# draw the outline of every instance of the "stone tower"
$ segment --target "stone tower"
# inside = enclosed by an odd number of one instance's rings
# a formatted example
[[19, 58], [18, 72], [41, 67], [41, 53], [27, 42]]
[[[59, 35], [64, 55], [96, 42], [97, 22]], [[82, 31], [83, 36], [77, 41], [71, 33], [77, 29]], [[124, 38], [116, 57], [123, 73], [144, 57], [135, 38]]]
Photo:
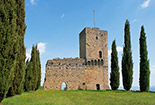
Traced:
[[63, 59], [57, 58], [50, 60], [47, 61], [46, 68], [46, 75], [44, 85], [44, 89], [46, 89], [61, 90], [63, 82], [65, 85], [66, 83], [66, 90], [86, 89], [93, 90], [100, 90], [109, 89], [108, 82], [108, 46], [107, 35], [107, 31], [103, 31], [98, 28], [84, 28], [82, 32], [81, 31], [79, 35], [80, 51], [80, 58], [65, 58]]
[[84, 58], [86, 61], [87, 65], [90, 65], [92, 63], [95, 65], [96, 62], [100, 63], [105, 65], [103, 66], [108, 66], [108, 46], [107, 35], [107, 31], [98, 30], [100, 29], [98, 28], [86, 28], [80, 33], [79, 37], [80, 45], [80, 58]]

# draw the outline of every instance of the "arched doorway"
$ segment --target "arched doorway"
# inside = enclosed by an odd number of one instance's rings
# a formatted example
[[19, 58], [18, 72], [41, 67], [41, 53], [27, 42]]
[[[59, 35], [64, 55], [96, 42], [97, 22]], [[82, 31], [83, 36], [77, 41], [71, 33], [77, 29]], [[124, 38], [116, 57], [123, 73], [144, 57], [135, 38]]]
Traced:
[[61, 90], [65, 90], [66, 92], [67, 88], [67, 85], [64, 81], [61, 86]]
[[96, 84], [96, 89], [99, 90], [100, 90], [100, 84]]

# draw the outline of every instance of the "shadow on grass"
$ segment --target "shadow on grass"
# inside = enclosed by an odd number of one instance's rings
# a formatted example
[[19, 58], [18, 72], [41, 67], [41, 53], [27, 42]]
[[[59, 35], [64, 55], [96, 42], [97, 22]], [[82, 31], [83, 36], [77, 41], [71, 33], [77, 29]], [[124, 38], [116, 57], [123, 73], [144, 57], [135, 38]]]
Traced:
[[107, 92], [120, 93], [130, 92], [133, 93], [155, 93], [155, 91], [143, 92], [139, 91], [135, 90], [137, 91], [133, 90], [128, 91], [124, 90], [113, 90], [107, 89], [109, 90], [68, 90], [65, 92], [78, 92], [76, 91], [85, 92]]

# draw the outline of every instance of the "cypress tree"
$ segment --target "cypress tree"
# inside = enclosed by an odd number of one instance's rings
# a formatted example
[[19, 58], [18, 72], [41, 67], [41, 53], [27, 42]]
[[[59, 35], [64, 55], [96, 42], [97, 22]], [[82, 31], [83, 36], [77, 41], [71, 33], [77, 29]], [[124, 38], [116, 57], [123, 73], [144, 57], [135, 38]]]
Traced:
[[25, 79], [24, 90], [27, 91], [34, 91], [39, 89], [41, 80], [41, 71], [40, 56], [38, 48], [37, 50], [37, 45], [35, 46], [33, 45], [31, 53], [31, 60], [26, 62], [25, 73]]
[[123, 83], [124, 89], [128, 91], [128, 89], [129, 91], [132, 85], [133, 77], [133, 67], [132, 54], [131, 49], [130, 34], [130, 27], [129, 22], [130, 21], [126, 20], [125, 27], [124, 31], [125, 31], [124, 39], [124, 43], [125, 45], [123, 49], [122, 65], [122, 69]]
[[139, 42], [140, 44], [140, 76], [139, 80], [140, 88], [141, 91], [149, 91], [149, 87], [150, 83], [149, 84], [150, 80], [150, 74], [149, 65], [148, 54], [146, 40], [146, 36], [144, 35], [146, 35], [144, 30], [144, 26], [142, 26], [141, 29]]
[[30, 61], [32, 65], [32, 71], [33, 75], [32, 82], [32, 91], [35, 91], [37, 83], [37, 78], [38, 80], [37, 75], [37, 68], [36, 55], [36, 48], [33, 44], [31, 55], [31, 60]]
[[5, 0], [1, 0], [0, 3], [0, 102], [4, 99], [12, 83], [14, 76], [14, 71], [16, 66], [16, 62], [18, 46], [18, 41], [16, 29], [16, 14], [14, 10], [15, 10], [16, 6], [16, 4], [14, 0], [10, 0], [6, 1]]
[[17, 57], [18, 55], [16, 62], [17, 60], [16, 64], [16, 68], [14, 73], [15, 77], [12, 83], [12, 85], [9, 90], [8, 95], [8, 96], [12, 96], [16, 94], [21, 94], [23, 86], [24, 75], [25, 67], [25, 60], [26, 54], [24, 42], [24, 37], [26, 28], [25, 23], [25, 0], [15, 0], [16, 4], [15, 12], [16, 12], [17, 17], [18, 17], [16, 22], [17, 26], [17, 30], [18, 44], [18, 48]]
[[112, 90], [117, 90], [119, 86], [119, 71], [118, 60], [116, 46], [115, 39], [112, 44], [112, 48], [111, 59], [111, 68], [110, 79], [110, 83]]
[[30, 61], [28, 59], [26, 62], [25, 73], [25, 77], [24, 90], [27, 91], [27, 92], [32, 90], [32, 80], [33, 76], [32, 71], [32, 66]]
[[36, 89], [34, 90], [38, 90], [40, 86], [41, 80], [41, 69], [40, 56], [39, 50], [37, 48], [37, 44], [36, 46], [36, 51], [37, 55], [36, 53], [37, 57], [36, 59], [37, 65], [37, 82]]

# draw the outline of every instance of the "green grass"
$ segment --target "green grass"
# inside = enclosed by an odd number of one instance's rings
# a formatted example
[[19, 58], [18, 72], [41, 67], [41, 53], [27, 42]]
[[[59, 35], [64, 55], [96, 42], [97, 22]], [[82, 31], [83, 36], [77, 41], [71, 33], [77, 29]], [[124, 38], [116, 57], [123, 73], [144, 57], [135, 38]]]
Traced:
[[13, 97], [7, 98], [4, 99], [1, 104], [4, 105], [155, 105], [155, 93], [137, 92], [118, 91], [101, 91], [89, 90], [85, 91], [79, 90], [61, 91], [51, 90], [43, 90], [39, 89], [41, 90], [34, 92], [23, 93], [22, 95], [18, 95]]

